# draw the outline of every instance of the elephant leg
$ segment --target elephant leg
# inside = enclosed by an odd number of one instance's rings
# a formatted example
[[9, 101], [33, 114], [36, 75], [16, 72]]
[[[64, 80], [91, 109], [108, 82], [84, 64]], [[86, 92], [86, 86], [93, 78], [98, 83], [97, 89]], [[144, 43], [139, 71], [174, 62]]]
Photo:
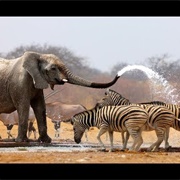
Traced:
[[36, 94], [38, 95], [31, 101], [31, 105], [34, 111], [34, 113], [36, 117], [39, 133], [39, 136], [38, 141], [41, 142], [49, 143], [51, 142], [51, 138], [48, 136], [47, 132], [47, 128], [46, 111], [44, 98], [43, 91], [38, 91], [40, 92]]
[[15, 139], [16, 142], [29, 142], [29, 140], [27, 136], [28, 124], [29, 108], [29, 104], [26, 103], [28, 102], [24, 103], [20, 102], [24, 105], [19, 104], [19, 106], [17, 108], [18, 115], [19, 117], [18, 130], [18, 134], [16, 138]]

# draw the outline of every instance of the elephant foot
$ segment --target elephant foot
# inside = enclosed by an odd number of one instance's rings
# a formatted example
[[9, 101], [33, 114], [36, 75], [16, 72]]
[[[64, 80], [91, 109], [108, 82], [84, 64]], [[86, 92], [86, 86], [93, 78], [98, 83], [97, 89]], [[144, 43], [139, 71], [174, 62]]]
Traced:
[[40, 136], [38, 139], [39, 142], [47, 143], [51, 143], [52, 139], [47, 135], [43, 136]]
[[27, 137], [21, 138], [23, 137], [17, 137], [15, 140], [15, 142], [29, 142], [29, 139]]

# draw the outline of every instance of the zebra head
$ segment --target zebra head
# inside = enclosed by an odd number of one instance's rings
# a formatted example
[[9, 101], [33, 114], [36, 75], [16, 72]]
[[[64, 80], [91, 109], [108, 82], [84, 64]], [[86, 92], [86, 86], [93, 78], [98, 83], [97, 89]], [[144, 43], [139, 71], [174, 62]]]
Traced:
[[114, 105], [114, 103], [110, 96], [105, 96], [97, 102], [95, 106], [95, 108], [101, 108], [105, 106], [112, 105]]
[[129, 105], [131, 104], [129, 100], [122, 96], [122, 95], [111, 89], [107, 89], [104, 96], [101, 100], [97, 102], [96, 106], [101, 107], [109, 105]]
[[76, 143], [80, 143], [83, 135], [85, 131], [87, 128], [88, 127], [84, 127], [82, 123], [79, 121], [75, 119], [75, 116], [73, 119], [73, 126], [74, 136], [74, 140]]

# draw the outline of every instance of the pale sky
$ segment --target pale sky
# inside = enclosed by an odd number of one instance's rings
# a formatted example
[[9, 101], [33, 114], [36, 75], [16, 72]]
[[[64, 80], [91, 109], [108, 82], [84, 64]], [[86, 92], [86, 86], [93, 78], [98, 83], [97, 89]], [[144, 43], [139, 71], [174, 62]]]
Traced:
[[90, 67], [96, 68], [103, 71], [110, 72], [111, 68], [118, 63], [125, 62], [128, 64], [139, 64], [151, 57], [156, 56], [160, 56], [164, 54], [169, 54], [172, 60], [180, 59], [180, 17], [125, 17], [121, 16], [113, 17], [98, 17], [94, 16], [90, 17], [66, 17], [61, 16], [57, 17], [0, 17], [0, 53], [6, 53], [21, 45], [27, 45], [38, 44], [43, 45], [45, 44], [65, 47], [72, 51], [77, 56], [85, 57]]

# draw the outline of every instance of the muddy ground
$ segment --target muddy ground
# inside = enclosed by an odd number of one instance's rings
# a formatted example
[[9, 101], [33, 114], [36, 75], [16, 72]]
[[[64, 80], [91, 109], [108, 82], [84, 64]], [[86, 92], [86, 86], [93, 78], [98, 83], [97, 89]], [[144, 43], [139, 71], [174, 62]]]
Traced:
[[[100, 152], [98, 147], [98, 143], [96, 137], [98, 129], [92, 127], [88, 134], [88, 143], [84, 136], [82, 139], [82, 145], [77, 148], [72, 146], [68, 151], [68, 148], [63, 149], [63, 147], [43, 147], [41, 146], [32, 148], [26, 147], [6, 148], [0, 147], [0, 163], [17, 163], [15, 164], [22, 163], [39, 163], [41, 164], [46, 163], [59, 164], [63, 163], [78, 164], [86, 163], [84, 164], [105, 163], [109, 164], [124, 163], [122, 164], [133, 163], [168, 163], [180, 163], [180, 132], [173, 129], [170, 130], [169, 142], [174, 148], [168, 151], [163, 150], [164, 143], [159, 147], [161, 147], [159, 152], [146, 152], [146, 147], [147, 147], [156, 140], [155, 132], [143, 132], [143, 136], [144, 142], [142, 148], [140, 152], [136, 152], [120, 151], [121, 146], [122, 148], [121, 133], [114, 133], [114, 144], [117, 149], [117, 152], [109, 152], [109, 141], [106, 140], [106, 135], [103, 135], [102, 138], [103, 142], [107, 145], [107, 152]], [[53, 142], [60, 143], [69, 144], [73, 144], [77, 145], [73, 140], [73, 133], [72, 126], [69, 124], [62, 123], [61, 128], [60, 139], [55, 139], [53, 125], [49, 119], [48, 122], [48, 132], [49, 136], [53, 139]], [[0, 121], [0, 133], [3, 138], [7, 138], [6, 128]], [[15, 137], [17, 134], [17, 126], [14, 126], [12, 133]], [[83, 144], [86, 145], [91, 144], [95, 146], [95, 148], [85, 148]], [[129, 141], [128, 147], [132, 144], [132, 138]], [[34, 135], [31, 135], [32, 140]], [[34, 127], [37, 127], [36, 123]]]

